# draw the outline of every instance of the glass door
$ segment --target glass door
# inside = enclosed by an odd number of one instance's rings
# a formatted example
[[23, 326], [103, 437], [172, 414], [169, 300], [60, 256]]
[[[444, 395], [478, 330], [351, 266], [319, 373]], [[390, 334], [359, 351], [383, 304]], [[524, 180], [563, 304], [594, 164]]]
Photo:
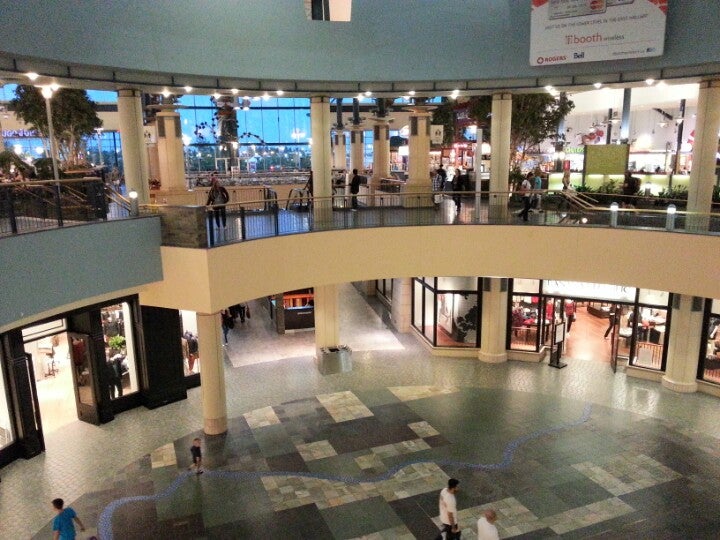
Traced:
[[100, 421], [98, 409], [98, 374], [94, 373], [93, 363], [91, 359], [92, 351], [90, 337], [86, 334], [68, 332], [69, 348], [72, 366], [72, 373], [78, 419], [97, 425]]

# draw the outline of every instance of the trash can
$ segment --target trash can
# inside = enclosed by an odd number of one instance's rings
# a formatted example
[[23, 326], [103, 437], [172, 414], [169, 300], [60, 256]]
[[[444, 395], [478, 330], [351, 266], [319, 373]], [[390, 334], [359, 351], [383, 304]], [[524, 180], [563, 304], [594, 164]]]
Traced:
[[324, 347], [319, 349], [316, 356], [316, 364], [320, 373], [324, 375], [336, 373], [343, 373], [352, 371], [352, 351], [348, 346], [342, 345], [331, 347]]

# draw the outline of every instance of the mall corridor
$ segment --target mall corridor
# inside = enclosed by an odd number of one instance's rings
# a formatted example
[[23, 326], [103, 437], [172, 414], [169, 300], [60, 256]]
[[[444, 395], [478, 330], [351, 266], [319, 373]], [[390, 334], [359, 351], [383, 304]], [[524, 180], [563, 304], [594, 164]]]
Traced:
[[260, 301], [251, 302], [252, 318], [232, 331], [227, 349], [226, 372], [229, 430], [224, 436], [202, 438], [207, 471], [201, 477], [187, 472], [191, 439], [201, 434], [200, 388], [188, 391], [188, 399], [154, 410], [134, 409], [99, 427], [77, 421], [47, 436], [47, 452], [31, 460], [14, 462], [3, 470], [1, 498], [3, 538], [50, 538], [51, 498], [64, 497], [89, 527], [80, 539], [95, 534], [100, 538], [433, 538], [437, 531], [437, 494], [451, 476], [461, 480], [458, 504], [463, 538], [473, 538], [478, 515], [489, 506], [499, 513], [498, 527], [503, 538], [612, 537], [715, 538], [720, 527], [719, 425], [714, 420], [718, 400], [703, 394], [676, 394], [657, 384], [612, 373], [606, 361], [569, 361], [565, 370], [521, 362], [487, 365], [474, 359], [432, 356], [413, 335], [394, 333], [382, 304], [345, 284], [340, 293], [342, 340], [354, 349], [352, 372], [321, 375], [312, 356], [313, 332], [275, 336]]

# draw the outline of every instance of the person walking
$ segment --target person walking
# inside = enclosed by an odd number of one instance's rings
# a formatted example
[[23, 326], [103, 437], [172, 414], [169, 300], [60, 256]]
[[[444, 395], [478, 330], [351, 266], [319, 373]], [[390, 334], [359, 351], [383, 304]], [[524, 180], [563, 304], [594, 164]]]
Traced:
[[495, 524], [497, 520], [497, 515], [495, 511], [491, 509], [485, 511], [483, 516], [477, 521], [478, 540], [499, 540], [499, 533]]
[[609, 335], [616, 323], [616, 317], [619, 310], [619, 305], [614, 305], [611, 309], [609, 314], [608, 321], [608, 326], [604, 334], [604, 338], [607, 339]]
[[76, 522], [81, 531], [85, 531], [85, 527], [75, 511], [70, 507], [65, 508], [63, 498], [57, 498], [52, 501], [52, 505], [57, 514], [53, 521], [53, 540], [74, 540], [76, 537], [75, 524]]
[[357, 169], [353, 169], [353, 176], [351, 180], [350, 186], [351, 198], [351, 204], [352, 210], [358, 210], [358, 200], [357, 195], [359, 191], [361, 181], [361, 177], [358, 173]]
[[221, 310], [221, 326], [223, 333], [224, 345], [228, 345], [228, 333], [230, 329], [234, 327], [234, 320], [228, 309]]
[[461, 209], [462, 193], [461, 193], [464, 189], [464, 178], [462, 168], [459, 167], [455, 172], [452, 182], [452, 189], [453, 193], [452, 198], [455, 203], [457, 212], [459, 214]]
[[572, 324], [575, 319], [576, 306], [574, 301], [568, 298], [565, 302], [564, 307], [565, 315], [567, 323], [567, 334], [569, 334], [571, 329]]
[[523, 210], [517, 215], [523, 218], [523, 221], [527, 222], [530, 210], [531, 200], [531, 195], [532, 185], [531, 183], [532, 173], [529, 173], [523, 181], [520, 187], [520, 191], [522, 195], [523, 205]]
[[226, 209], [225, 205], [229, 202], [229, 194], [225, 187], [221, 186], [215, 172], [211, 177], [211, 188], [208, 193], [208, 198], [205, 206], [212, 206], [216, 227], [220, 228], [222, 222], [222, 228], [226, 229]]
[[539, 167], [535, 169], [533, 183], [534, 183], [533, 187], [536, 192], [533, 197], [535, 204], [533, 205], [535, 210], [538, 212], [543, 212], [541, 205], [542, 201], [541, 190], [542, 192], [543, 186], [542, 173]]
[[455, 539], [460, 537], [460, 532], [457, 517], [457, 506], [455, 494], [458, 490], [459, 480], [450, 477], [447, 487], [442, 489], [439, 496], [439, 509], [440, 519], [442, 526], [438, 538], [445, 538], [445, 540]]
[[189, 469], [194, 469], [197, 475], [201, 474], [205, 471], [202, 468], [202, 454], [201, 439], [197, 437], [193, 439], [193, 444], [190, 449], [192, 460], [192, 464]]

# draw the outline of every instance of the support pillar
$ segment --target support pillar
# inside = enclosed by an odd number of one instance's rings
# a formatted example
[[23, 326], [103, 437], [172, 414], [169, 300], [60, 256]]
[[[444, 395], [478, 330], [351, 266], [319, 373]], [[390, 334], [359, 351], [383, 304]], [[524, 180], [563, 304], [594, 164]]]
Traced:
[[479, 360], [489, 363], [501, 363], [507, 361], [506, 338], [507, 329], [508, 283], [508, 278], [483, 278], [481, 329], [481, 346], [478, 356]]
[[[508, 187], [510, 168], [511, 121], [512, 115], [512, 93], [495, 93], [492, 100], [491, 149], [490, 180], [489, 187], [491, 192], [488, 211], [491, 222], [495, 220], [503, 222], [507, 219], [508, 211]], [[476, 209], [480, 210], [480, 205], [476, 203]]]
[[623, 94], [623, 98], [622, 113], [620, 129], [620, 141], [624, 143], [629, 143], [630, 129], [631, 99], [632, 88], [625, 88]]
[[[692, 160], [692, 167], [688, 189], [688, 198], [687, 211], [692, 212], [711, 213], [713, 187], [716, 180], [715, 172], [718, 147], [718, 133], [720, 129], [720, 80], [701, 81], [699, 91]], [[687, 230], [707, 230], [709, 222], [706, 216], [689, 216], [687, 218]]]
[[314, 306], [315, 328], [315, 336], [316, 352], [325, 347], [334, 347], [339, 345], [339, 298], [337, 285], [332, 285], [314, 286]]
[[384, 118], [377, 118], [373, 130], [373, 173], [371, 181], [371, 194], [380, 187], [382, 178], [388, 178], [390, 175], [390, 152], [389, 129], [389, 122]]
[[697, 390], [697, 375], [703, 324], [703, 313], [704, 302], [702, 298], [683, 295], [674, 295], [672, 308], [666, 367], [665, 374], [662, 379], [662, 386], [678, 392], [691, 393]]
[[227, 409], [224, 370], [224, 354], [221, 339], [221, 317], [219, 312], [211, 314], [197, 314], [199, 356], [201, 363], [201, 388], [204, 432], [208, 435], [217, 435], [227, 432]]
[[344, 130], [336, 129], [334, 136], [333, 168], [336, 169], [347, 170], [346, 157], [346, 153], [345, 134]]
[[[425, 107], [414, 107], [410, 109], [410, 129], [408, 155], [408, 176], [405, 188], [406, 198], [404, 202], [404, 206], [432, 206], [432, 181], [430, 175], [430, 126], [432, 113]], [[427, 195], [420, 197], [412, 197], [413, 193], [423, 193]]]
[[127, 191], [135, 190], [138, 194], [138, 200], [141, 204], [149, 202], [149, 173], [148, 158], [144, 138], [142, 110], [142, 91], [135, 89], [119, 89], [118, 94], [118, 120], [121, 139], [121, 145], [123, 160], [123, 172]]
[[357, 169], [359, 174], [362, 174], [364, 167], [364, 143], [363, 138], [364, 134], [363, 129], [360, 125], [352, 125], [350, 132], [350, 144], [351, 148], [350, 153], [350, 171]]
[[393, 278], [393, 284], [391, 310], [391, 320], [397, 331], [403, 333], [407, 333], [411, 331], [412, 309], [412, 290], [413, 282], [411, 278]]
[[316, 228], [322, 228], [324, 224], [332, 223], [332, 153], [330, 133], [330, 126], [332, 122], [330, 110], [330, 99], [326, 96], [312, 96], [311, 101], [311, 135], [312, 139], [311, 166], [313, 177], [313, 195], [315, 199], [313, 206], [313, 215]]
[[171, 106], [164, 106], [156, 113], [157, 143], [161, 189], [165, 191], [187, 191], [185, 176], [185, 165], [180, 118], [179, 113]]

